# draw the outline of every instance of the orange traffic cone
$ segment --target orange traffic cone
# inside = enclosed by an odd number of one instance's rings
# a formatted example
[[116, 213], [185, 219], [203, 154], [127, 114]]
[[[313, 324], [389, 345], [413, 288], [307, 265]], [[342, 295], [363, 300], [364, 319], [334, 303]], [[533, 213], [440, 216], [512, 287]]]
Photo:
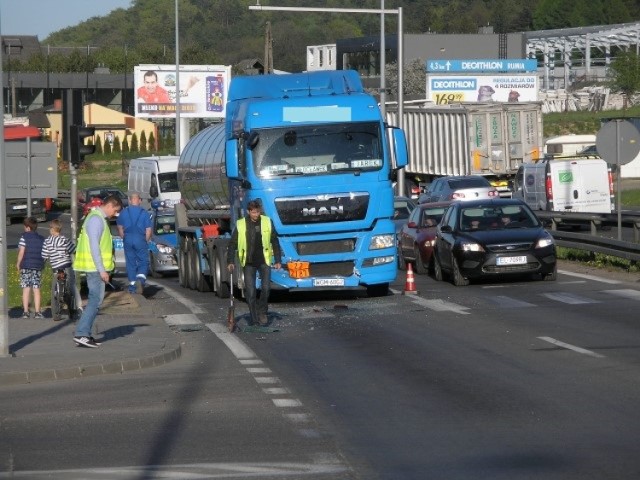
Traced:
[[403, 294], [418, 294], [415, 283], [414, 275], [411, 263], [407, 263], [407, 271], [405, 287]]

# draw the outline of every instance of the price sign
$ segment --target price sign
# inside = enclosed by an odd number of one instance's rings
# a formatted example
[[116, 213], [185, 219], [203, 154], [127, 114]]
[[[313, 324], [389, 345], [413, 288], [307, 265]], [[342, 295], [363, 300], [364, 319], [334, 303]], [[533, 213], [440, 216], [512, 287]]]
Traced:
[[452, 103], [464, 102], [464, 93], [458, 92], [447, 92], [445, 93], [438, 93], [432, 94], [432, 100], [438, 105], [442, 105]]

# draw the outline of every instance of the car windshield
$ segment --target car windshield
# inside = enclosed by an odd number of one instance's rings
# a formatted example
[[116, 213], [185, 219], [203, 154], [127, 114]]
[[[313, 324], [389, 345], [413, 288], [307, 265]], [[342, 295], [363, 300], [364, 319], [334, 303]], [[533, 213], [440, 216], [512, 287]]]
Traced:
[[252, 131], [249, 142], [257, 142], [252, 150], [254, 171], [260, 176], [265, 177], [288, 175], [322, 175], [353, 171], [357, 172], [378, 170], [382, 168], [383, 158], [380, 129], [378, 123], [331, 124], [305, 127], [268, 129]]
[[156, 234], [160, 234], [175, 233], [175, 216], [171, 215], [165, 215], [156, 217], [156, 224], [155, 226]]
[[394, 220], [401, 220], [409, 218], [410, 215], [413, 210], [414, 204], [406, 200], [401, 200], [396, 199], [394, 202]]
[[461, 209], [460, 222], [460, 229], [463, 231], [476, 231], [515, 228], [530, 228], [539, 226], [539, 222], [533, 212], [525, 206], [519, 205], [492, 206], [479, 206]]

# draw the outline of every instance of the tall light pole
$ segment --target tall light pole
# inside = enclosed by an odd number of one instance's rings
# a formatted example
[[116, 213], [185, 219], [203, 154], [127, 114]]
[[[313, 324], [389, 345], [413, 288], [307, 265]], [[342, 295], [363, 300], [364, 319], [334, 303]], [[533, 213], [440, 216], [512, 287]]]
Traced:
[[176, 155], [179, 156], [181, 152], [181, 136], [180, 131], [181, 127], [180, 122], [180, 86], [179, 73], [180, 69], [179, 48], [179, 19], [178, 0], [175, 0], [175, 59], [176, 93], [176, 100], [175, 105], [176, 105], [175, 128], [175, 143]]
[[[253, 6], [249, 6], [249, 10], [264, 11], [314, 12], [345, 13], [358, 13], [381, 14], [380, 74], [381, 78], [380, 83], [380, 97], [381, 111], [384, 121], [386, 121], [386, 110], [385, 103], [386, 99], [385, 72], [385, 67], [386, 57], [384, 54], [385, 47], [384, 36], [384, 14], [398, 14], [398, 128], [403, 128], [403, 74], [404, 65], [402, 8], [394, 9], [384, 9], [384, 0], [381, 0], [381, 9], [326, 8], [300, 7], [286, 7], [264, 6], [260, 5], [258, 0], [258, 4]], [[398, 171], [397, 184], [398, 194], [403, 194], [405, 180], [403, 168]]]
[[5, 357], [9, 355], [8, 303], [7, 260], [6, 223], [4, 220], [6, 217], [6, 192], [4, 187], [6, 182], [5, 169], [4, 134], [4, 90], [3, 69], [4, 43], [0, 47], [0, 90], [2, 90], [0, 97], [0, 139], [0, 221], [0, 253], [0, 293], [0, 358]]

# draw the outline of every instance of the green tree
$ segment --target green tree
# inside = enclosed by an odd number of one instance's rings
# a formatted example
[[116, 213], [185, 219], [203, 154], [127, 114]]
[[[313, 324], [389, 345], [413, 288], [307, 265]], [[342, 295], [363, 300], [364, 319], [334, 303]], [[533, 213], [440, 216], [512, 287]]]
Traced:
[[640, 90], [640, 58], [634, 51], [626, 51], [618, 54], [611, 63], [609, 74], [611, 78], [609, 84], [611, 89], [622, 93], [624, 97], [623, 110], [626, 110], [632, 95], [636, 92]]
[[96, 150], [95, 154], [102, 155], [103, 153], [103, 145], [101, 136], [98, 135], [96, 139], [96, 144], [95, 142]]
[[119, 136], [115, 135], [113, 148], [113, 152], [116, 153], [121, 153], [121, 145], [120, 141]]
[[143, 153], [147, 152], [147, 143], [146, 132], [143, 130], [140, 135], [139, 150], [142, 154]]
[[104, 144], [104, 155], [110, 155], [112, 151], [112, 149], [111, 145], [109, 141], [105, 141]]
[[125, 154], [129, 153], [130, 151], [128, 140], [126, 134], [122, 143], [122, 153]]
[[138, 142], [138, 138], [136, 133], [135, 131], [132, 135], [131, 140], [130, 151], [133, 153], [138, 153], [139, 151]]
[[150, 132], [149, 138], [148, 141], [148, 150], [151, 152], [157, 152], [155, 137], [153, 132]]

